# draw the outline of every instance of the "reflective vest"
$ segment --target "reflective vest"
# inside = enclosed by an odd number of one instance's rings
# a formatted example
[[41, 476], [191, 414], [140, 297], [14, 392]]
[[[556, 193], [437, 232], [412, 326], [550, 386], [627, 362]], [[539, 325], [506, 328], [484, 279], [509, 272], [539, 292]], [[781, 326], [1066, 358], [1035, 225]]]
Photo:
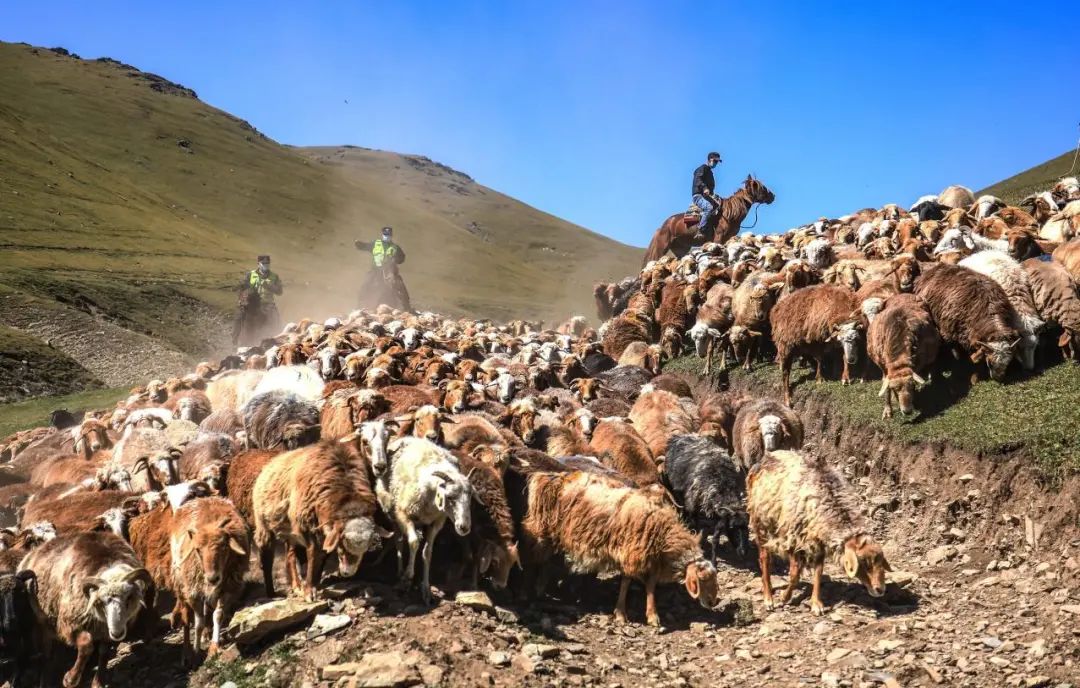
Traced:
[[379, 239], [373, 243], [372, 253], [373, 261], [375, 267], [382, 267], [387, 258], [392, 258], [397, 252], [397, 246], [391, 242], [384, 244], [383, 240]]
[[249, 272], [249, 286], [257, 292], [262, 302], [267, 303], [274, 303], [274, 294], [269, 287], [279, 279], [274, 272], [268, 271], [266, 276], [262, 277], [256, 269]]

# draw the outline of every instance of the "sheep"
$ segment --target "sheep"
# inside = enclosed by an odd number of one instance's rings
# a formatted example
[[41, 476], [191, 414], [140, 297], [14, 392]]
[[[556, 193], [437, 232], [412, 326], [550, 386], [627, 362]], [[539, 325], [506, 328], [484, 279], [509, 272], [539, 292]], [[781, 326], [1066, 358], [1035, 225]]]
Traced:
[[36, 632], [34, 625], [34, 599], [36, 588], [36, 575], [31, 569], [17, 572], [8, 572], [0, 573], [0, 683], [6, 683], [12, 686], [26, 685], [24, 678], [25, 672], [37, 657], [33, 640]]
[[444, 431], [443, 445], [449, 449], [457, 449], [467, 453], [471, 452], [476, 446], [483, 444], [506, 444], [506, 439], [493, 421], [482, 415], [471, 413], [466, 413], [453, 416], [455, 422]]
[[1068, 241], [1060, 245], [1052, 252], [1052, 259], [1063, 266], [1075, 282], [1080, 283], [1080, 238], [1076, 238]]
[[235, 437], [244, 432], [243, 421], [242, 417], [237, 410], [230, 408], [214, 410], [199, 423], [199, 431], [205, 433], [212, 433], [224, 434]]
[[1046, 324], [1039, 316], [1032, 297], [1031, 289], [1027, 274], [1017, 261], [1002, 253], [994, 251], [983, 251], [961, 260], [957, 265], [973, 270], [990, 278], [1000, 285], [1020, 319], [1022, 340], [1018, 350], [1020, 362], [1025, 370], [1033, 370], [1035, 366], [1035, 355], [1038, 342], [1038, 334]]
[[217, 497], [208, 497], [187, 502], [174, 512], [168, 537], [170, 552], [170, 582], [183, 620], [184, 648], [186, 656], [193, 620], [194, 634], [190, 644], [194, 654], [199, 653], [206, 616], [211, 616], [212, 630], [207, 656], [214, 656], [219, 648], [225, 613], [242, 595], [250, 557], [247, 527], [236, 508], [229, 500]]
[[[434, 405], [426, 404], [408, 413], [396, 417], [394, 421], [397, 425], [398, 434], [404, 436], [409, 434], [436, 442], [442, 442], [444, 438], [443, 426], [454, 424], [454, 419]], [[520, 402], [511, 403], [511, 408]]]
[[213, 490], [222, 493], [225, 487], [224, 480], [231, 457], [237, 452], [238, 446], [228, 434], [201, 434], [185, 447], [179, 461], [178, 469], [180, 481], [203, 480]]
[[248, 448], [274, 449], [278, 448], [293, 449], [318, 441], [321, 430], [319, 412], [315, 404], [311, 401], [291, 392], [283, 390], [274, 390], [254, 395], [245, 405], [242, 410]]
[[139, 428], [119, 441], [113, 451], [113, 459], [116, 464], [129, 470], [133, 477], [132, 487], [135, 491], [160, 490], [166, 485], [173, 484], [179, 481], [179, 462], [183, 449], [174, 445], [164, 431], [157, 429]]
[[654, 455], [649, 446], [632, 424], [620, 419], [609, 418], [600, 421], [597, 425], [589, 444], [591, 448], [590, 454], [600, 457], [603, 464], [608, 466], [627, 478], [640, 488], [657, 483], [660, 477]]
[[970, 207], [974, 204], [976, 200], [972, 191], [966, 187], [959, 185], [953, 185], [945, 188], [938, 196], [937, 201], [942, 205], [956, 209], [961, 208], [965, 209]]
[[[286, 364], [267, 371], [258, 382], [248, 399], [273, 391], [290, 393], [305, 400], [313, 402], [318, 401], [321, 397], [324, 381], [318, 372], [304, 365], [290, 365]], [[215, 403], [214, 408], [219, 408]]]
[[888, 300], [884, 309], [870, 324], [867, 333], [867, 356], [883, 371], [883, 381], [879, 396], [884, 397], [883, 419], [892, 418], [892, 397], [896, 396], [902, 413], [906, 415], [914, 411], [914, 393], [917, 385], [925, 384], [924, 377], [937, 357], [940, 339], [930, 314], [921, 298], [912, 294], [900, 294]]
[[657, 319], [661, 334], [661, 349], [668, 358], [675, 358], [681, 353], [682, 339], [682, 334], [686, 329], [689, 316], [686, 301], [684, 297], [685, 284], [680, 281], [672, 280], [663, 286], [661, 293], [661, 302], [657, 312]]
[[243, 371], [230, 371], [216, 377], [208, 384], [206, 394], [214, 411], [229, 409], [240, 410], [254, 394], [256, 389], [266, 374], [266, 371], [256, 370], [245, 370]]
[[1080, 201], [1072, 201], [1067, 204], [1058, 212], [1049, 217], [1039, 230], [1040, 239], [1053, 242], [1066, 242], [1074, 239], [1080, 232]]
[[[379, 544], [380, 531], [373, 520], [377, 505], [363, 464], [352, 448], [340, 442], [324, 442], [279, 454], [265, 465], [255, 481], [252, 494], [252, 511], [254, 518], [254, 540], [259, 552], [267, 594], [273, 594], [272, 570], [275, 538], [285, 541], [287, 549], [287, 565], [291, 589], [310, 601], [314, 600], [327, 554], [337, 553], [340, 576], [347, 577], [355, 574], [365, 553]], [[306, 580], [301, 581], [298, 566], [298, 549], [302, 549], [307, 563]]]
[[[242, 451], [235, 455], [230, 463], [225, 482], [226, 488], [225, 492], [233, 503], [250, 529], [254, 529], [254, 514], [252, 510], [252, 499], [255, 482], [265, 466], [276, 456], [283, 452], [260, 449]], [[268, 589], [268, 595], [273, 593]]]
[[938, 265], [925, 271], [917, 284], [915, 293], [923, 298], [943, 341], [961, 348], [969, 354], [974, 364], [985, 360], [993, 380], [1002, 381], [1017, 346], [1022, 342], [1020, 320], [1001, 287], [991, 279], [966, 268], [949, 265]]
[[646, 620], [649, 625], [660, 626], [660, 618], [656, 608], [655, 589], [658, 583], [682, 581], [691, 596], [709, 610], [716, 605], [718, 594], [715, 566], [703, 556], [697, 537], [684, 527], [673, 510], [634, 488], [621, 486], [586, 472], [575, 471], [567, 473], [534, 472], [527, 478], [527, 513], [521, 525], [522, 538], [530, 563], [541, 565], [553, 554], [562, 553], [574, 573], [623, 576], [614, 615], [617, 622], [626, 622], [626, 599], [631, 579], [642, 580], [646, 589]]
[[205, 392], [198, 390], [186, 390], [168, 399], [165, 403], [164, 407], [172, 412], [174, 418], [180, 419], [199, 424], [212, 413], [212, 406], [209, 398]]
[[698, 428], [697, 408], [690, 402], [684, 404], [679, 397], [667, 391], [656, 389], [650, 384], [643, 387], [629, 414], [629, 419], [648, 447], [654, 457], [661, 456], [665, 450], [670, 437], [677, 434], [690, 434]]
[[127, 506], [130, 513], [134, 513], [140, 494], [127, 491], [111, 490], [95, 491], [73, 493], [62, 498], [37, 498], [28, 502], [22, 518], [25, 523], [51, 522], [58, 533], [84, 532], [98, 529], [106, 524], [99, 517], [111, 509]]
[[737, 413], [733, 427], [732, 441], [734, 448], [733, 456], [739, 468], [746, 472], [759, 462], [766, 452], [784, 449], [800, 450], [803, 445], [804, 431], [802, 422], [798, 416], [790, 407], [770, 399], [763, 399], [743, 405]]
[[0, 549], [0, 574], [6, 575], [16, 573], [22, 560], [30, 550], [57, 537], [57, 529], [53, 523], [46, 521], [27, 522], [21, 530], [13, 528], [0, 531], [3, 545]]
[[[470, 533], [472, 491], [467, 479], [459, 470], [456, 458], [444, 449], [424, 439], [408, 437], [395, 440], [390, 445], [391, 458], [389, 475], [377, 482], [380, 506], [393, 517], [399, 531], [404, 534], [408, 551], [408, 561], [401, 579], [405, 586], [413, 581], [416, 555], [419, 548], [419, 527], [425, 527], [421, 595], [425, 605], [431, 602], [430, 579], [431, 554], [435, 539], [448, 517], [453, 522], [457, 535], [464, 536]], [[403, 551], [399, 547], [399, 563]]]
[[774, 608], [770, 576], [770, 558], [775, 555], [788, 558], [790, 567], [788, 584], [781, 598], [781, 604], [788, 604], [798, 584], [802, 567], [809, 566], [813, 568], [811, 610], [816, 615], [824, 614], [825, 608], [820, 596], [821, 577], [825, 560], [830, 554], [838, 554], [845, 572], [850, 578], [860, 580], [872, 597], [883, 597], [886, 588], [885, 573], [891, 570], [879, 544], [874, 541], [856, 507], [853, 495], [841, 476], [822, 459], [806, 457], [795, 451], [782, 450], [768, 453], [750, 472], [747, 478], [747, 507], [751, 533], [758, 547], [765, 609]]
[[702, 534], [710, 533], [711, 561], [715, 564], [720, 535], [724, 534], [740, 554], [744, 552], [748, 537], [747, 527], [748, 521], [745, 506], [745, 479], [730, 455], [707, 438], [697, 435], [675, 435], [668, 441], [663, 476], [666, 484], [691, 526]]
[[1039, 314], [1046, 322], [1058, 325], [1063, 331], [1056, 343], [1066, 359], [1080, 357], [1080, 294], [1074, 281], [1063, 266], [1055, 261], [1044, 261], [1037, 259], [1028, 259], [1022, 265], [1029, 277], [1034, 302]]
[[471, 507], [471, 528], [466, 540], [462, 540], [466, 550], [464, 560], [471, 565], [471, 582], [474, 589], [478, 586], [480, 575], [487, 575], [494, 588], [501, 589], [506, 587], [511, 568], [520, 562], [515, 536], [515, 525], [509, 506], [501, 472], [479, 460], [468, 456], [458, 457], [461, 470], [465, 472], [474, 498]]
[[64, 674], [63, 685], [79, 686], [86, 665], [97, 649], [96, 685], [101, 685], [115, 643], [125, 640], [133, 629], [145, 621], [139, 617], [152, 616], [156, 591], [148, 572], [143, 568], [129, 545], [113, 533], [93, 532], [61, 536], [31, 551], [21, 563], [20, 570], [31, 570], [36, 574], [37, 590], [35, 610], [39, 623], [48, 635], [47, 643], [61, 642], [74, 647], [77, 655], [74, 665]]
[[823, 238], [819, 238], [811, 241], [803, 248], [804, 256], [810, 267], [819, 271], [824, 271], [835, 262], [836, 258], [830, 241]]
[[652, 339], [651, 332], [653, 325], [652, 317], [646, 314], [635, 311], [627, 310], [617, 316], [608, 322], [608, 328], [602, 339], [604, 353], [614, 358], [618, 359], [632, 342], [641, 342], [646, 344]]
[[857, 313], [860, 305], [852, 291], [846, 287], [826, 285], [816, 285], [799, 291], [780, 301], [770, 314], [771, 329], [777, 350], [777, 360], [781, 366], [784, 403], [791, 407], [790, 373], [794, 357], [800, 355], [813, 357], [817, 364], [816, 379], [822, 381], [822, 364], [827, 353], [839, 343], [843, 354], [842, 383], [848, 384], [850, 377], [850, 367], [858, 362], [858, 347], [862, 325]]
[[636, 341], [629, 344], [618, 358], [616, 367], [634, 366], [642, 368], [648, 371], [653, 375], [658, 374], [661, 366], [662, 347], [655, 345], [650, 345], [643, 341]]
[[745, 350], [744, 368], [750, 370], [752, 361], [759, 342], [765, 335], [769, 322], [769, 314], [775, 303], [777, 294], [783, 289], [784, 285], [781, 281], [765, 282], [767, 275], [762, 273], [754, 273], [736, 288], [732, 300], [732, 309], [734, 316], [734, 323], [729, 331], [729, 338], [737, 358], [744, 358], [739, 355], [740, 350]]

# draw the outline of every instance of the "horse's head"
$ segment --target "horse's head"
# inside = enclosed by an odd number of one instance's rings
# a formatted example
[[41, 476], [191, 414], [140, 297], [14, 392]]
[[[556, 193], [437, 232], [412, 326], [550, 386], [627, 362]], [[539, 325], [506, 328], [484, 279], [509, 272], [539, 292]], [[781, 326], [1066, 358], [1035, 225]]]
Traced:
[[761, 182], [752, 175], [748, 175], [743, 186], [753, 202], [757, 203], [770, 204], [775, 200], [775, 195]]

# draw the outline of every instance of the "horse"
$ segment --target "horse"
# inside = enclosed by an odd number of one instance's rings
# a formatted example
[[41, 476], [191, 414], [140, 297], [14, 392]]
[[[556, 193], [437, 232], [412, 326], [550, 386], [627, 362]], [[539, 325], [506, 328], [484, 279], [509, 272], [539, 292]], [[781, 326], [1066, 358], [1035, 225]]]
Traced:
[[[756, 203], [771, 204], [776, 196], [761, 182], [749, 174], [742, 186], [732, 196], [721, 199], [720, 208], [715, 214], [716, 227], [714, 233], [714, 242], [723, 243], [738, 233], [741, 224], [748, 214], [751, 207]], [[699, 214], [678, 213], [667, 218], [661, 226], [654, 234], [645, 254], [643, 265], [658, 259], [670, 250], [677, 258], [686, 255], [695, 243], [696, 227], [700, 220]], [[704, 243], [700, 239], [697, 244]]]

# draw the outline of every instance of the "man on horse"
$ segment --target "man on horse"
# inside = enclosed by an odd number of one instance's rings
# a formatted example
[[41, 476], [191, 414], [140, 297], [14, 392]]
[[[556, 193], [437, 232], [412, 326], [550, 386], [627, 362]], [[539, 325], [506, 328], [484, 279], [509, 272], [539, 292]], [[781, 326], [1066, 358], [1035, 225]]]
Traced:
[[715, 182], [713, 170], [722, 160], [719, 152], [710, 152], [707, 156], [707, 161], [694, 170], [692, 186], [692, 203], [701, 210], [701, 218], [696, 228], [697, 232], [696, 240], [706, 239], [711, 241], [712, 225], [713, 217], [720, 207], [721, 202], [715, 195]]
[[260, 336], [263, 331], [275, 331], [280, 325], [280, 318], [274, 301], [276, 295], [282, 294], [283, 287], [279, 276], [270, 270], [270, 255], [260, 255], [257, 259], [257, 267], [246, 274], [240, 285], [239, 294], [239, 306], [233, 329], [233, 345], [238, 343], [242, 335], [247, 335], [245, 339]]
[[354, 241], [354, 245], [358, 250], [371, 252], [372, 267], [365, 279], [361, 291], [361, 304], [375, 306], [392, 300], [384, 298], [383, 292], [380, 288], [380, 279], [395, 303], [386, 304], [406, 311], [411, 310], [411, 299], [397, 267], [404, 262], [406, 257], [403, 249], [393, 241], [393, 230], [391, 226], [382, 227], [381, 237], [373, 242]]

